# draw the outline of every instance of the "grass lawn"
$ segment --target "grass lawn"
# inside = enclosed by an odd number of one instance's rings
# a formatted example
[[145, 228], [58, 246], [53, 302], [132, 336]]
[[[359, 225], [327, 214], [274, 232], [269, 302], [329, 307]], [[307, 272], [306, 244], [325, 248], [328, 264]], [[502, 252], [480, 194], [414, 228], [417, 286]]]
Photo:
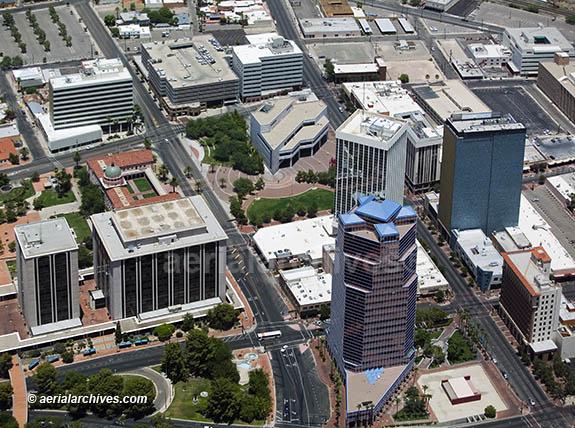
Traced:
[[148, 191], [153, 190], [151, 185], [147, 179], [143, 177], [132, 180], [135, 186], [136, 186], [139, 192], [144, 192]]
[[128, 192], [131, 194], [135, 193], [133, 189], [132, 188], [129, 183], [126, 183]]
[[60, 198], [57, 193], [50, 189], [48, 189], [43, 191], [37, 199], [41, 200], [44, 207], [48, 207], [63, 204], [70, 203], [76, 201], [76, 197], [71, 190], [66, 193]]
[[157, 196], [155, 193], [145, 193], [147, 194], [143, 194], [142, 196], [144, 199], [149, 198], [151, 198]]
[[278, 209], [282, 209], [291, 203], [293, 207], [297, 207], [302, 203], [307, 209], [314, 200], [317, 203], [318, 212], [320, 211], [327, 210], [332, 208], [334, 195], [332, 191], [324, 189], [312, 189], [302, 194], [291, 197], [281, 198], [266, 198], [253, 201], [248, 208], [247, 213], [250, 218], [250, 213], [254, 213], [251, 215], [261, 216], [265, 213], [268, 213], [271, 218], [274, 214]]
[[9, 260], [11, 261], [6, 261], [6, 264], [10, 273], [12, 274], [16, 273], [17, 267], [17, 262], [14, 260]]
[[472, 350], [470, 345], [466, 337], [457, 329], [450, 338], [448, 342], [448, 352], [447, 358], [451, 364], [455, 364], [475, 360], [476, 356]]
[[61, 214], [57, 217], [65, 217], [70, 227], [74, 230], [76, 234], [76, 238], [78, 243], [82, 243], [85, 239], [91, 236], [92, 234], [91, 230], [84, 216], [83, 216], [78, 212], [71, 213]]
[[0, 202], [5, 202], [16, 199], [20, 198], [23, 200], [28, 198], [34, 195], [35, 193], [32, 183], [28, 185], [23, 187], [18, 187], [14, 188], [9, 192], [5, 194], [4, 193], [0, 194]]
[[[186, 382], [180, 382], [175, 385], [175, 391], [174, 398], [169, 408], [164, 414], [168, 417], [208, 422], [212, 421], [203, 416], [199, 411], [206, 408], [208, 398], [200, 397], [200, 392], [205, 391], [209, 391], [210, 387], [210, 381], [206, 379], [191, 379]], [[193, 400], [196, 395], [198, 398], [198, 404], [193, 404]]]

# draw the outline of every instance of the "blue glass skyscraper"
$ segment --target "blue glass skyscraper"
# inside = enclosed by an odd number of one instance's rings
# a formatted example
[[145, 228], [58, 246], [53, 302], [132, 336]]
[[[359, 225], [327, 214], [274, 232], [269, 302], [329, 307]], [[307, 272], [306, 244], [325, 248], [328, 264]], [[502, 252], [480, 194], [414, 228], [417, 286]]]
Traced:
[[488, 237], [493, 232], [518, 224], [526, 132], [525, 127], [513, 119], [510, 115], [502, 116], [497, 113], [465, 113], [452, 115], [445, 123], [440, 188], [439, 219], [444, 229], [449, 233], [454, 229], [464, 230], [481, 228]]
[[408, 374], [413, 364], [414, 352], [414, 328], [417, 292], [416, 255], [416, 215], [411, 207], [404, 207], [388, 199], [380, 201], [373, 196], [360, 196], [356, 207], [348, 213], [339, 215], [339, 226], [336, 242], [336, 252], [332, 284], [331, 323], [328, 335], [330, 351], [339, 370], [346, 382], [348, 425], [363, 422], [370, 423], [374, 415], [379, 412]]

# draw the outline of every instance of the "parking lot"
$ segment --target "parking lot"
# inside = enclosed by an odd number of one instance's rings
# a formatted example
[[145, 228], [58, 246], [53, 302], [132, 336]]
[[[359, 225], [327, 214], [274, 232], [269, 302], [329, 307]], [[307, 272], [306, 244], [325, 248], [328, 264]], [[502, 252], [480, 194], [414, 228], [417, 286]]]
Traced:
[[315, 0], [293, 0], [289, 2], [295, 14], [298, 19], [313, 18], [321, 18], [322, 16], [319, 5]]
[[554, 121], [535, 101], [522, 87], [506, 87], [502, 88], [491, 87], [487, 88], [478, 88], [472, 89], [474, 93], [494, 111], [504, 113], [510, 113], [517, 121], [522, 123], [526, 126], [528, 135], [536, 135], [543, 134], [545, 130], [556, 126]]
[[575, 27], [566, 23], [563, 17], [558, 17], [554, 22], [552, 16], [546, 15], [541, 12], [538, 14], [532, 13], [524, 10], [511, 8], [507, 6], [492, 3], [484, 2], [479, 8], [474, 11], [470, 17], [475, 21], [488, 23], [498, 25], [504, 27], [510, 27], [514, 28], [521, 27], [537, 27], [540, 22], [545, 26], [550, 26], [557, 27], [571, 43], [575, 41]]
[[372, 62], [375, 54], [375, 48], [373, 44], [369, 42], [332, 43], [323, 44], [319, 40], [318, 43], [307, 44], [308, 49], [312, 52], [313, 56], [318, 59], [318, 65], [322, 68], [326, 58], [330, 59], [335, 63], [355, 63]]
[[46, 33], [46, 40], [50, 41], [50, 51], [45, 51], [44, 47], [39, 44], [32, 27], [26, 18], [25, 13], [15, 13], [14, 17], [17, 27], [22, 36], [22, 42], [26, 43], [26, 53], [23, 54], [11, 35], [9, 28], [2, 25], [0, 29], [0, 37], [1, 51], [8, 56], [20, 55], [26, 64], [37, 64], [80, 59], [95, 56], [99, 49], [81, 22], [78, 15], [73, 7], [59, 6], [56, 10], [60, 18], [60, 22], [65, 24], [68, 35], [71, 36], [72, 46], [68, 48], [59, 33], [57, 24], [51, 21], [48, 9], [38, 9], [33, 12], [41, 29]]

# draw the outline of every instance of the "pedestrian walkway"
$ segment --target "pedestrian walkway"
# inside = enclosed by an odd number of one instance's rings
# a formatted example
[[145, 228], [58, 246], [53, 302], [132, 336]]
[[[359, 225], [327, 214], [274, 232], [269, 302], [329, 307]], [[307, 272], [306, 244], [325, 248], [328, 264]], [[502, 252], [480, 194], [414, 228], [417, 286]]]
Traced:
[[28, 414], [27, 399], [27, 394], [24, 373], [17, 355], [13, 355], [12, 360], [13, 365], [9, 372], [11, 384], [13, 389], [13, 415], [20, 427], [24, 427], [27, 421]]

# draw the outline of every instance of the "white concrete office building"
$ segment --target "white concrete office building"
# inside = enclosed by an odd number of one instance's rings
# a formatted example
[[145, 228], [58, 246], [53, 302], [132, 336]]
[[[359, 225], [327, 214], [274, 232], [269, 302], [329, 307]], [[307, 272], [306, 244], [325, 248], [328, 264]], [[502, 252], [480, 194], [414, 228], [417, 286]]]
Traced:
[[299, 158], [314, 155], [327, 139], [329, 121], [327, 117], [327, 107], [323, 101], [315, 101], [297, 102], [296, 98], [288, 97], [266, 102], [257, 110], [250, 115], [251, 119], [250, 129], [252, 144], [257, 148], [270, 172], [274, 175], [281, 167], [291, 167]]
[[94, 229], [94, 272], [97, 288], [103, 292], [111, 319], [119, 319], [136, 316], [140, 319], [155, 318], [179, 311], [185, 311], [209, 304], [213, 305], [226, 301], [225, 258], [227, 236], [201, 196], [186, 198], [95, 214], [91, 218]]
[[78, 276], [78, 248], [75, 237], [67, 222], [63, 217], [44, 221], [16, 226], [14, 230], [16, 241], [16, 249], [18, 284], [18, 296], [24, 317], [32, 335], [36, 335], [81, 326], [80, 315]]
[[282, 91], [300, 87], [303, 80], [303, 55], [301, 50], [293, 41], [287, 40], [275, 33], [267, 33], [248, 36], [250, 44], [233, 47], [232, 68], [239, 78], [239, 90], [242, 100], [256, 101], [260, 99], [272, 96]]
[[334, 214], [347, 213], [357, 204], [357, 197], [363, 195], [375, 195], [402, 204], [403, 198], [408, 122], [380, 114], [357, 110], [336, 130], [336, 187], [334, 203]]
[[126, 125], [126, 118], [132, 116], [134, 103], [132, 76], [119, 59], [97, 59], [83, 62], [80, 73], [51, 78], [49, 83], [50, 95], [50, 115], [55, 130], [90, 125], [100, 125], [105, 133]]
[[544, 61], [553, 61], [555, 52], [564, 52], [568, 54], [570, 58], [575, 58], [575, 50], [573, 46], [557, 28], [553, 27], [539, 27], [532, 28], [507, 28], [503, 35], [503, 44], [511, 50], [512, 61], [521, 75], [538, 75], [538, 70], [539, 62]]

